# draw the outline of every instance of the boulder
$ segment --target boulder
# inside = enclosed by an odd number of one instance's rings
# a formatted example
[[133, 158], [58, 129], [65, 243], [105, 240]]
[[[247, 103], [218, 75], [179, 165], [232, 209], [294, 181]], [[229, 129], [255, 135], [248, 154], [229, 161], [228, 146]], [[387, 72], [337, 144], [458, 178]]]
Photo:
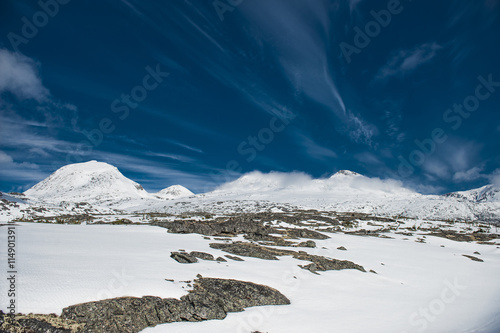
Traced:
[[61, 318], [84, 324], [83, 333], [138, 333], [147, 327], [151, 327], [165, 323], [187, 321], [198, 321], [225, 318], [228, 312], [238, 312], [247, 307], [263, 305], [281, 305], [290, 304], [289, 300], [277, 290], [270, 287], [249, 282], [235, 280], [210, 278], [200, 278], [195, 280], [193, 290], [179, 299], [168, 298], [164, 299], [158, 297], [148, 296], [139, 298], [133, 297], [123, 297], [74, 305], [63, 309]]

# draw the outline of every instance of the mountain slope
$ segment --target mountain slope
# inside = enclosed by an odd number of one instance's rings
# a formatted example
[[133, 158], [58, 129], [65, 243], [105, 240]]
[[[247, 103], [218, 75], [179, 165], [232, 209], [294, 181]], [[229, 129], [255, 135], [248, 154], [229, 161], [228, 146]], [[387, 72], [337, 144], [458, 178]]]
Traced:
[[[105, 163], [92, 161], [90, 162], [68, 165], [58, 170], [44, 180], [25, 192], [27, 205], [36, 213], [39, 207], [47, 208], [46, 214], [59, 215], [62, 211], [72, 213], [86, 211], [90, 213], [99, 212], [154, 212], [207, 211], [223, 213], [234, 211], [284, 210], [297, 208], [344, 212], [358, 212], [384, 216], [398, 216], [414, 218], [440, 220], [459, 220], [500, 222], [500, 190], [492, 185], [473, 190], [451, 193], [444, 195], [424, 195], [404, 187], [400, 181], [389, 179], [370, 178], [348, 170], [342, 170], [328, 178], [314, 179], [309, 175], [297, 172], [289, 173], [276, 172], [264, 173], [257, 171], [248, 173], [233, 181], [220, 186], [211, 192], [195, 195], [183, 186], [175, 185], [153, 194], [148, 193], [137, 183], [123, 176], [115, 167]], [[12, 205], [6, 205], [1, 215], [12, 216], [17, 209]], [[90, 207], [82, 208], [81, 203], [88, 203]]]
[[68, 165], [59, 169], [48, 177], [25, 192], [25, 196], [45, 201], [91, 201], [93, 202], [105, 200], [128, 199], [134, 199], [147, 198], [152, 197], [139, 184], [127, 178], [115, 167], [106, 163], [94, 161]]
[[157, 197], [164, 199], [173, 199], [180, 198], [189, 197], [194, 195], [195, 194], [186, 188], [180, 185], [174, 185], [169, 187], [168, 187], [154, 194]]
[[477, 203], [486, 202], [500, 202], [500, 189], [492, 185], [487, 185], [480, 188], [464, 191], [454, 192], [443, 195], [445, 196], [465, 200]]

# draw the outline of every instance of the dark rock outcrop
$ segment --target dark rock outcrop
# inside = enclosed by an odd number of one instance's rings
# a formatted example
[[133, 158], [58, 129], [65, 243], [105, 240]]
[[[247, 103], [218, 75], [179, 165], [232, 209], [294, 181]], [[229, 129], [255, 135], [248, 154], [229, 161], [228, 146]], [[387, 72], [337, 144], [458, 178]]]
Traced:
[[310, 261], [311, 263], [307, 265], [300, 265], [301, 268], [306, 269], [312, 272], [332, 270], [352, 269], [356, 269], [363, 272], [366, 272], [363, 267], [350, 261], [344, 260], [339, 260], [316, 255], [311, 255], [304, 251], [299, 251], [283, 250], [266, 247], [251, 243], [243, 242], [235, 242], [233, 243], [211, 243], [210, 247], [234, 254], [244, 256], [252, 257], [269, 260], [278, 260], [278, 256], [290, 255], [299, 260]]
[[180, 263], [194, 263], [198, 262], [197, 258], [191, 254], [184, 252], [171, 252], [171, 256], [170, 257]]
[[268, 260], [278, 260], [277, 256], [288, 255], [293, 255], [294, 251], [283, 250], [279, 250], [251, 243], [238, 241], [233, 243], [210, 243], [210, 247], [215, 249], [219, 249], [226, 252], [237, 255], [252, 257]]
[[303, 247], [314, 248], [316, 247], [316, 243], [313, 241], [311, 240], [307, 240], [309, 241], [301, 242], [300, 243], [295, 246], [297, 247]]
[[281, 305], [290, 304], [289, 300], [278, 291], [270, 287], [242, 281], [211, 278], [198, 278], [194, 284], [194, 288], [189, 294], [178, 299], [163, 299], [158, 297], [146, 296], [141, 298], [129, 297], [124, 297], [80, 304], [65, 308], [62, 313], [61, 318], [85, 324], [81, 332], [86, 333], [134, 333], [139, 332], [145, 328], [165, 323], [185, 321], [199, 321], [213, 319], [224, 319], [228, 312], [238, 312], [247, 307], [263, 305]]
[[480, 262], [484, 262], [485, 261], [481, 259], [474, 256], [468, 255], [463, 254], [463, 256], [468, 258], [474, 261]]
[[256, 221], [252, 217], [244, 216], [240, 217], [233, 217], [223, 221], [213, 220], [209, 221], [187, 220], [176, 220], [172, 222], [157, 222], [152, 224], [155, 225], [167, 228], [170, 233], [196, 233], [208, 236], [232, 236], [240, 234], [248, 234], [267, 235], [272, 228], [264, 227], [262, 222]]
[[242, 258], [235, 256], [230, 255], [226, 255], [224, 256], [235, 261], [244, 261]]
[[84, 325], [71, 320], [61, 318], [54, 314], [44, 315], [46, 314], [31, 314], [25, 315], [21, 314], [17, 314], [13, 316], [5, 314], [0, 309], [0, 333], [44, 333], [75, 333], [80, 332]]
[[285, 233], [288, 238], [298, 238], [317, 239], [326, 239], [330, 238], [330, 237], [316, 231], [307, 229], [293, 228], [287, 228], [286, 230], [285, 228]]
[[194, 257], [199, 259], [212, 261], [214, 260], [214, 256], [208, 253], [196, 251], [192, 251], [191, 253], [190, 251], [190, 255]]
[[314, 273], [318, 271], [338, 270], [349, 269], [356, 269], [363, 272], [367, 271], [360, 265], [354, 263], [350, 261], [344, 260], [333, 259], [315, 255], [303, 254], [298, 255], [293, 257], [302, 260], [311, 261], [312, 263], [305, 265], [300, 265], [301, 268], [306, 269]]
[[500, 235], [496, 234], [484, 233], [479, 232], [467, 233], [461, 233], [451, 230], [440, 230], [437, 232], [432, 232], [427, 234], [427, 236], [433, 236], [445, 238], [456, 241], [471, 242], [475, 241], [476, 242], [487, 242], [496, 239], [500, 238]]

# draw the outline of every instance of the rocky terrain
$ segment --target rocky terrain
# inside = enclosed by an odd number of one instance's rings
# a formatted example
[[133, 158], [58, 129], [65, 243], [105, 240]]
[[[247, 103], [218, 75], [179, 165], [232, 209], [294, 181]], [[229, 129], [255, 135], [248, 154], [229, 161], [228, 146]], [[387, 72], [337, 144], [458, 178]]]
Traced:
[[392, 218], [398, 217], [437, 220], [500, 223], [500, 188], [490, 184], [480, 188], [440, 195], [430, 195], [422, 194], [404, 186], [399, 180], [370, 178], [348, 170], [341, 170], [328, 178], [314, 179], [304, 174], [268, 173], [252, 172], [206, 193], [194, 194], [181, 185], [173, 185], [155, 193], [149, 193], [139, 184], [127, 178], [115, 167], [106, 163], [91, 161], [64, 166], [42, 181], [23, 193], [0, 193], [0, 221], [17, 220], [33, 221], [49, 219], [64, 215], [91, 216], [106, 214], [120, 215], [138, 213], [146, 214], [151, 213], [178, 214], [195, 211], [216, 214], [259, 212], [282, 212], [312, 209], [325, 211], [364, 213]]
[[248, 282], [225, 279], [205, 278], [201, 277], [194, 280], [194, 286], [189, 294], [178, 299], [171, 298], [165, 299], [153, 296], [135, 297], [123, 297], [74, 305], [64, 308], [61, 315], [40, 315], [34, 314], [26, 315], [18, 314], [12, 318], [0, 312], [0, 332], [25, 333], [136, 333], [147, 327], [153, 327], [159, 324], [186, 321], [200, 321], [214, 319], [224, 319], [228, 312], [237, 312], [249, 307], [263, 305], [285, 305], [291, 302], [278, 291], [269, 287]]
[[[334, 248], [324, 246], [334, 237], [369, 238], [380, 241], [411, 242], [422, 244], [440, 239], [457, 243], [467, 243], [499, 249], [500, 237], [494, 225], [476, 222], [432, 221], [380, 217], [363, 213], [344, 213], [314, 210], [298, 210], [286, 212], [235, 213], [219, 215], [202, 212], [175, 214], [123, 215], [107, 221], [107, 215], [96, 216], [84, 221], [86, 228], [128, 228], [137, 227], [160, 230], [176, 238], [182, 246], [163, 254], [164, 258], [180, 266], [203, 270], [217, 271], [218, 267], [235, 263], [256, 265], [255, 260], [283, 265], [285, 258], [293, 259], [293, 264], [307, 274], [315, 276], [337, 271], [350, 271], [362, 275], [378, 275], [382, 266], [377, 267], [345, 258], [352, 250], [349, 242], [337, 243]], [[149, 327], [178, 322], [196, 322], [214, 319], [224, 319], [229, 313], [256, 306], [294, 304], [285, 293], [266, 285], [234, 279], [208, 278], [199, 275], [196, 279], [176, 282], [167, 275], [164, 280], [175, 285], [180, 285], [188, 293], [178, 298], [155, 296], [119, 296], [64, 307], [60, 315], [34, 314], [18, 314], [12, 319], [2, 314], [1, 332], [139, 332]], [[488, 263], [480, 251], [465, 251], [456, 253], [466, 260], [482, 265]], [[82, 221], [67, 218], [60, 226], [78, 226]], [[199, 239], [198, 243], [182, 242], [186, 237]], [[37, 224], [20, 222], [17, 227], [22, 228]], [[204, 244], [201, 251], [199, 245], [194, 247], [188, 244]], [[299, 275], [295, 272], [294, 279]]]
[[[115, 167], [90, 161], [91, 167], [80, 175], [81, 164], [65, 167], [25, 193], [0, 193], [0, 231], [8, 222], [20, 230], [21, 266], [21, 303], [29, 309], [12, 317], [0, 314], [0, 332], [176, 332], [216, 331], [204, 327], [224, 327], [212, 323], [211, 319], [224, 319], [230, 333], [243, 326], [244, 332], [259, 331], [280, 332], [291, 321], [296, 332], [308, 330], [307, 319], [317, 332], [333, 324], [339, 330], [360, 331], [356, 314], [360, 311], [376, 322], [380, 332], [392, 331], [393, 325], [377, 319], [398, 314], [398, 328], [413, 332], [418, 327], [414, 312], [439, 295], [443, 286], [459, 279], [467, 285], [466, 297], [458, 298], [461, 307], [481, 309], [459, 318], [474, 331], [485, 320], [500, 317], [495, 305], [500, 301], [500, 291], [494, 278], [498, 272], [498, 252], [500, 248], [498, 190], [492, 186], [440, 196], [425, 196], [401, 187], [399, 183], [368, 178], [345, 170], [323, 180], [303, 179], [300, 188], [290, 185], [286, 175], [250, 174], [208, 193], [195, 195], [181, 186], [173, 186], [156, 193], [148, 193], [138, 184], [124, 177]], [[464, 311], [453, 305], [435, 321], [426, 321], [439, 332], [450, 331], [450, 318]], [[291, 314], [277, 312], [271, 318], [256, 306], [286, 305]], [[258, 314], [261, 321], [251, 324], [232, 313]], [[402, 307], [397, 306], [402, 298], [412, 300]], [[494, 329], [500, 328], [500, 320], [488, 324]], [[335, 323], [327, 322], [331, 316], [336, 316]], [[488, 293], [478, 287], [488, 285]], [[211, 322], [206, 326], [195, 326], [202, 322]]]

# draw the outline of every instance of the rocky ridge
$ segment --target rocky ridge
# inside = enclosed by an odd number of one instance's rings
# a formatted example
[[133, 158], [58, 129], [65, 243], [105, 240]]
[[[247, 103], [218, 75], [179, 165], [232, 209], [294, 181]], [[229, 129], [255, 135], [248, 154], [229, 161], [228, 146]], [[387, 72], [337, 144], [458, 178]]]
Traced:
[[61, 315], [38, 315], [34, 314], [26, 315], [18, 314], [12, 318], [0, 312], [0, 332], [27, 333], [137, 333], [148, 327], [152, 327], [160, 324], [185, 321], [193, 322], [214, 319], [224, 319], [228, 312], [239, 312], [248, 307], [264, 305], [285, 305], [290, 304], [288, 298], [275, 289], [270, 287], [249, 282], [228, 279], [206, 278], [200, 276], [194, 282], [193, 290], [179, 299], [148, 296], [140, 297], [122, 297], [74, 305], [64, 308]]

